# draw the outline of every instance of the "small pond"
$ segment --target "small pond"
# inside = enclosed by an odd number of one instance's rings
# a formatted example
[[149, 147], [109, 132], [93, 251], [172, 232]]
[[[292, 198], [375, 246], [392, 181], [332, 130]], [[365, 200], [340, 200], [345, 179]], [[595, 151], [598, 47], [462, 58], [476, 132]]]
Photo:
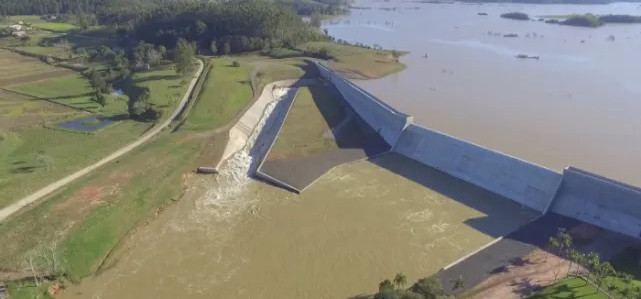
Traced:
[[96, 115], [84, 117], [69, 121], [63, 122], [56, 124], [56, 126], [61, 128], [89, 132], [93, 132], [103, 128], [109, 125], [115, 121], [110, 118], [103, 118]]

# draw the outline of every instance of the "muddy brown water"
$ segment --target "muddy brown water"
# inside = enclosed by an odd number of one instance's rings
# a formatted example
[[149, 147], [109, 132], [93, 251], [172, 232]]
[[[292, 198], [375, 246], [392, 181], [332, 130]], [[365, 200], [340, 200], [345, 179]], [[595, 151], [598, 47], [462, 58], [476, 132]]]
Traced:
[[[151, 223], [133, 234], [107, 263], [101, 273], [67, 289], [61, 298], [343, 298], [376, 292], [378, 282], [401, 271], [407, 275], [410, 282], [433, 273], [498, 236], [506, 234], [533, 218], [535, 214], [509, 201], [395, 155], [343, 165], [332, 170], [299, 196], [251, 179], [246, 174], [252, 163], [246, 151], [233, 156], [217, 177], [194, 177], [186, 196]], [[414, 51], [403, 59], [409, 66], [406, 71], [383, 79], [359, 84], [403, 111], [410, 112], [420, 124], [556, 169], [571, 164], [634, 183], [640, 181], [632, 166], [639, 163], [640, 89], [638, 71], [641, 61], [633, 56], [641, 46], [641, 26], [632, 25], [608, 26], [598, 29], [565, 27], [499, 19], [498, 13], [522, 10], [530, 15], [622, 11], [641, 14], [635, 4], [594, 5], [588, 6], [497, 4], [486, 5], [356, 2], [362, 6], [416, 7], [420, 9], [358, 10], [326, 27], [337, 38]], [[494, 32], [517, 33], [523, 37], [510, 39], [494, 36]], [[512, 57], [520, 53], [540, 56], [539, 60], [520, 60]], [[487, 12], [489, 16], [478, 16], [476, 12]], [[615, 34], [615, 42], [606, 40]]]
[[399, 272], [405, 273], [411, 281], [434, 272], [499, 235], [505, 234], [532, 218], [535, 214], [513, 203], [400, 157], [394, 155], [376, 159], [372, 162], [362, 161], [344, 165], [332, 170], [300, 196], [250, 179], [222, 174], [219, 179], [199, 177], [185, 198], [135, 235], [117, 254], [115, 267], [107, 263], [107, 270], [97, 276], [85, 279], [80, 285], [70, 287], [61, 298], [342, 298], [376, 291], [378, 282]]
[[[636, 169], [641, 163], [641, 79], [641, 59], [637, 58], [641, 45], [641, 24], [608, 24], [597, 29], [547, 24], [536, 21], [518, 21], [499, 18], [499, 14], [515, 11], [527, 13], [532, 17], [580, 13], [641, 15], [640, 3], [618, 3], [606, 5], [466, 4], [424, 4], [412, 2], [383, 2], [357, 1], [355, 5], [373, 8], [353, 10], [352, 14], [326, 23], [325, 28], [338, 39], [411, 51], [400, 59], [409, 66], [405, 71], [379, 80], [360, 82], [361, 86], [395, 107], [412, 115], [417, 123], [502, 152], [558, 170], [570, 165], [639, 186], [641, 182], [641, 173]], [[516, 59], [517, 54], [537, 56], [541, 59]], [[517, 38], [502, 37], [510, 33], [519, 34]], [[396, 8], [393, 12], [379, 8]], [[483, 11], [489, 16], [479, 16]]]

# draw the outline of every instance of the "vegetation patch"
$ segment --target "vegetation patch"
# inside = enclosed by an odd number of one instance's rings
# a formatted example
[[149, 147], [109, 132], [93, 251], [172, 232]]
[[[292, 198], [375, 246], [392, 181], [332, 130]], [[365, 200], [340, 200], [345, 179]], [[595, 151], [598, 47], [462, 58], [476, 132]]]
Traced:
[[65, 77], [54, 78], [37, 82], [18, 85], [13, 85], [6, 88], [9, 90], [34, 97], [44, 99], [70, 107], [91, 112], [100, 112], [102, 108], [100, 104], [92, 100], [94, 94], [90, 84], [85, 78], [79, 75], [70, 75]]
[[251, 68], [244, 64], [239, 63], [238, 68], [232, 65], [236, 60], [225, 58], [214, 58], [209, 61], [211, 68], [207, 74], [200, 93], [197, 97], [191, 112], [189, 119], [186, 124], [185, 128], [196, 130], [201, 130], [214, 129], [220, 127], [229, 122], [245, 107], [252, 97], [252, 89], [250, 83], [250, 76]]
[[565, 25], [573, 26], [588, 27], [592, 27], [594, 28], [602, 26], [603, 24], [599, 17], [591, 14], [587, 14], [585, 15], [574, 15], [560, 22], [560, 24]]
[[309, 42], [298, 47], [305, 52], [317, 52], [319, 51], [326, 52], [334, 61], [328, 65], [335, 70], [344, 73], [349, 77], [353, 78], [368, 79], [380, 78], [393, 73], [403, 70], [406, 66], [399, 61], [399, 57], [403, 54], [402, 52], [370, 49], [350, 45], [327, 42]]
[[94, 132], [104, 128], [110, 125], [114, 120], [107, 118], [100, 118], [95, 115], [90, 116], [59, 123], [55, 125], [60, 128], [79, 131], [88, 132]]
[[502, 18], [517, 20], [521, 20], [525, 21], [530, 20], [530, 18], [528, 14], [520, 12], [512, 12], [508, 13], [505, 13], [500, 15], [501, 19]]
[[185, 134], [174, 134], [160, 139], [145, 146], [139, 151], [125, 157], [121, 162], [108, 165], [103, 171], [95, 173], [74, 183], [64, 191], [56, 195], [27, 213], [19, 215], [0, 226], [2, 243], [7, 245], [0, 253], [0, 263], [4, 269], [21, 273], [25, 277], [31, 277], [29, 270], [22, 267], [21, 262], [30, 255], [38, 255], [53, 247], [58, 257], [59, 268], [53, 269], [49, 263], [38, 263], [36, 270], [39, 275], [62, 273], [75, 280], [93, 273], [117, 242], [134, 227], [152, 216], [154, 212], [168, 202], [179, 198], [182, 191], [181, 182], [184, 173], [193, 167], [202, 140], [190, 138], [185, 139]]
[[321, 86], [310, 86], [308, 87], [301, 87], [294, 101], [280, 133], [275, 142], [267, 159], [292, 159], [306, 157], [324, 152], [338, 149], [339, 147], [331, 132], [332, 126], [337, 126], [346, 118], [345, 108], [341, 105], [339, 97], [332, 93], [326, 88]]
[[38, 22], [30, 24], [32, 27], [40, 29], [45, 30], [56, 32], [68, 32], [70, 31], [79, 29], [79, 27], [75, 25], [69, 23], [55, 22]]

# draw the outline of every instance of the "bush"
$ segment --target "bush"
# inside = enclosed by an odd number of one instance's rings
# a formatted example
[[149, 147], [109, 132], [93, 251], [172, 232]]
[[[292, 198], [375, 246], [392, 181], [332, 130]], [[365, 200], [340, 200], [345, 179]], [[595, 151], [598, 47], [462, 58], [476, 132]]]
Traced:
[[509, 13], [501, 14], [500, 17], [503, 18], [518, 20], [528, 20], [530, 19], [528, 15], [524, 13], [518, 12], [511, 12]]
[[597, 16], [589, 14], [585, 14], [587, 15], [576, 15], [572, 16], [564, 21], [561, 22], [561, 24], [565, 25], [585, 27], [599, 27], [603, 25], [603, 22]]
[[232, 62], [232, 66], [235, 67], [240, 67], [240, 63], [239, 62], [235, 60], [235, 61]]

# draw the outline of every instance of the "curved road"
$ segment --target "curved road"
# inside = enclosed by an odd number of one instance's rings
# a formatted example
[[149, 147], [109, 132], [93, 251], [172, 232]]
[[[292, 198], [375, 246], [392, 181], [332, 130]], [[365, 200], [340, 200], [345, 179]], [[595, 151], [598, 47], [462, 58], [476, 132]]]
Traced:
[[112, 161], [133, 150], [159, 133], [165, 128], [170, 125], [172, 121], [182, 110], [188, 101], [191, 93], [196, 83], [202, 72], [204, 65], [200, 60], [197, 60], [198, 64], [198, 69], [191, 82], [186, 92], [178, 106], [171, 116], [167, 120], [144, 135], [137, 140], [129, 144], [97, 162], [78, 171], [53, 183], [52, 183], [41, 189], [0, 210], [0, 222], [4, 220], [24, 207], [42, 198], [56, 190], [89, 173], [103, 165]]

